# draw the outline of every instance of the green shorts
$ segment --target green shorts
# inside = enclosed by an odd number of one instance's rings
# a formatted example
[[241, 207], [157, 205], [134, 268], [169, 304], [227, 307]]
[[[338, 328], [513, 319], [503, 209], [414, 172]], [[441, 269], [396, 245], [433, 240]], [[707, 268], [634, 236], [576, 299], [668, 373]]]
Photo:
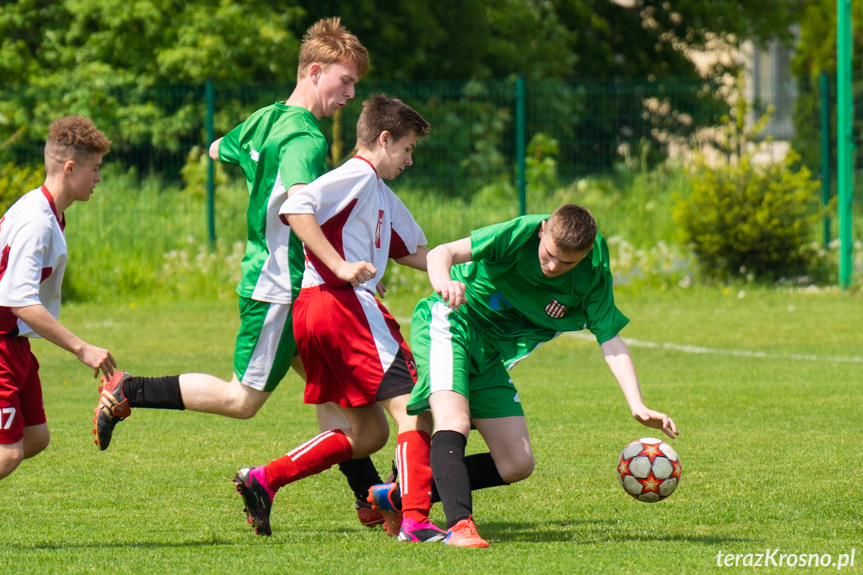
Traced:
[[296, 350], [292, 321], [292, 304], [283, 304], [259, 301], [240, 296], [239, 304], [241, 325], [237, 336], [234, 357], [234, 373], [239, 381], [249, 387], [262, 391], [270, 392], [274, 390], [289, 371], [291, 362]]
[[487, 343], [483, 337], [466, 322], [463, 314], [453, 311], [438, 298], [432, 297], [420, 301], [414, 311], [411, 327], [411, 346], [418, 369], [418, 383], [414, 386], [407, 408], [408, 413], [414, 415], [429, 409], [429, 396], [436, 391], [448, 390], [457, 392], [469, 400], [471, 418], [482, 419], [524, 415], [517, 391], [503, 364], [500, 353]]

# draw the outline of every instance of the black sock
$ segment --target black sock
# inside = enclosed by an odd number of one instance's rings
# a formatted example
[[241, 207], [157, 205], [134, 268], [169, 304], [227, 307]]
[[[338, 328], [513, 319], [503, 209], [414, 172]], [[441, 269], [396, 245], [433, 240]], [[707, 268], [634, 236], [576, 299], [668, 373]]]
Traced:
[[185, 409], [179, 385], [179, 376], [167, 376], [155, 378], [132, 377], [123, 383], [123, 394], [129, 401], [131, 407], [183, 410]]
[[[467, 468], [471, 491], [509, 484], [503, 480], [490, 453], [482, 453], [465, 457], [464, 463]], [[432, 486], [431, 499], [432, 503], [441, 501], [436, 485], [434, 482]]]
[[383, 483], [378, 472], [369, 456], [342, 462], [338, 464], [339, 469], [346, 478], [349, 485], [354, 494], [356, 499], [363, 501], [367, 500], [369, 490], [372, 486]]
[[447, 529], [451, 528], [461, 520], [469, 518], [472, 513], [472, 502], [470, 481], [464, 455], [467, 438], [463, 435], [454, 431], [439, 431], [434, 434], [432, 438], [430, 458], [434, 481], [440, 496], [447, 522]]

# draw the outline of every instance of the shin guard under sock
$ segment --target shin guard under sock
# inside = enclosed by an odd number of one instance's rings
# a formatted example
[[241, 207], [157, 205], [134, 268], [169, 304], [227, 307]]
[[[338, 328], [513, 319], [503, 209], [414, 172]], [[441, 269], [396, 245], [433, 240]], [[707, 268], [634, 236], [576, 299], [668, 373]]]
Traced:
[[134, 376], [124, 382], [122, 388], [123, 394], [129, 401], [130, 408], [149, 408], [183, 410], [185, 409], [180, 389], [179, 376], [170, 376], [150, 378]]
[[378, 472], [369, 456], [363, 458], [353, 459], [339, 463], [338, 465], [340, 472], [344, 475], [347, 480], [348, 484], [357, 500], [366, 501], [369, 490], [372, 486], [383, 483]]
[[419, 523], [428, 522], [428, 516], [431, 504], [430, 493], [433, 482], [430, 464], [430, 450], [431, 438], [427, 432], [415, 430], [400, 433], [397, 438], [396, 461], [398, 467], [400, 482], [401, 506], [403, 517], [411, 519]]
[[269, 486], [275, 491], [287, 484], [321, 472], [338, 463], [346, 461], [352, 458], [353, 449], [345, 434], [340, 430], [332, 430], [322, 433], [291, 451], [287, 454], [265, 466], [265, 479]]
[[[464, 460], [467, 469], [471, 491], [509, 484], [503, 480], [490, 453], [483, 453], [466, 456]], [[431, 503], [441, 502], [436, 484], [432, 485]]]
[[435, 483], [439, 492], [447, 523], [447, 529], [451, 528], [458, 522], [471, 516], [472, 512], [472, 502], [470, 482], [464, 456], [467, 438], [460, 433], [453, 431], [438, 431], [433, 435], [430, 456], [431, 465]]

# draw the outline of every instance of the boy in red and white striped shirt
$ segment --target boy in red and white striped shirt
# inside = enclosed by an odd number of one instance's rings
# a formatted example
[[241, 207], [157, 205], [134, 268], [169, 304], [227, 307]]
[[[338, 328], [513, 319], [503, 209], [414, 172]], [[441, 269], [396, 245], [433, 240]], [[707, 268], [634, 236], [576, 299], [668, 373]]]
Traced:
[[98, 376], [100, 372], [110, 378], [117, 364], [109, 351], [84, 342], [59, 322], [62, 283], [67, 260], [64, 211], [75, 201], [87, 201], [101, 178], [99, 172], [103, 156], [110, 149], [110, 141], [86, 117], [70, 116], [52, 122], [44, 151], [46, 179], [42, 186], [27, 193], [16, 202], [0, 220], [0, 479], [14, 472], [23, 459], [35, 456], [48, 446], [49, 435], [43, 403], [38, 361], [30, 350], [29, 337], [41, 337], [72, 353]]
[[383, 410], [388, 411], [399, 428], [396, 462], [399, 470], [403, 518], [400, 525], [387, 521], [387, 531], [402, 541], [425, 542], [440, 541], [445, 534], [428, 520], [432, 479], [429, 461], [431, 414], [407, 415], [406, 402], [416, 380], [416, 369], [410, 349], [400, 334], [398, 323], [374, 295], [389, 259], [425, 271], [426, 238], [414, 218], [383, 180], [393, 179], [411, 164], [417, 140], [427, 134], [430, 126], [416, 111], [398, 100], [377, 95], [364, 102], [357, 130], [357, 154], [342, 166], [315, 180], [284, 203], [279, 213], [305, 245], [307, 260], [300, 294], [294, 305], [294, 330], [298, 352], [308, 375], [304, 401], [311, 404], [336, 403], [341, 407], [350, 425], [346, 428], [326, 431], [266, 466], [241, 469], [234, 480], [257, 534], [271, 534], [269, 516], [274, 493], [286, 484], [320, 472], [342, 461], [369, 455], [385, 446], [390, 432]]

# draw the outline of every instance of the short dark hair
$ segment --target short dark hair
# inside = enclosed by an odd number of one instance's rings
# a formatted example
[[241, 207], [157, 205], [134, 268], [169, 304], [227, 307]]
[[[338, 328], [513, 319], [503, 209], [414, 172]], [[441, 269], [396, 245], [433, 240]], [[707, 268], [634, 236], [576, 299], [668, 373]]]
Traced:
[[550, 233], [558, 248], [569, 253], [580, 253], [589, 251], [593, 246], [597, 233], [597, 226], [594, 218], [588, 210], [576, 204], [566, 204], [557, 208], [548, 219], [546, 225], [546, 233]]
[[388, 131], [396, 141], [413, 131], [419, 139], [426, 137], [430, 130], [430, 125], [421, 115], [408, 105], [396, 98], [390, 98], [383, 94], [378, 94], [372, 96], [363, 102], [363, 108], [357, 124], [357, 148], [372, 148], [381, 132]]
[[58, 166], [62, 166], [66, 161], [73, 160], [80, 162], [87, 157], [97, 154], [104, 154], [109, 151], [111, 142], [104, 134], [94, 126], [90, 118], [78, 115], [72, 115], [55, 120], [49, 127], [49, 135], [44, 148], [44, 154], [46, 169], [51, 172]]

